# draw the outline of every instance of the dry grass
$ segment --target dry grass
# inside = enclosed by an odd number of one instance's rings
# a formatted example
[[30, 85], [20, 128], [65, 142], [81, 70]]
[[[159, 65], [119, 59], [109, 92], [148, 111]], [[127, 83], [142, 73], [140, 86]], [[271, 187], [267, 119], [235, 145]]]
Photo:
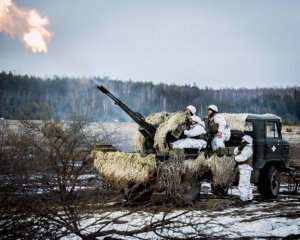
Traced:
[[245, 131], [246, 129], [246, 119], [249, 115], [254, 116], [266, 116], [279, 117], [273, 114], [268, 113], [266, 114], [259, 114], [261, 115], [246, 113], [240, 113], [236, 114], [232, 113], [222, 113], [226, 121], [227, 125], [231, 129], [239, 130], [241, 131]]
[[112, 185], [118, 189], [122, 190], [127, 188], [130, 184], [144, 181], [145, 178], [147, 178], [150, 171], [156, 168], [155, 155], [151, 154], [144, 157], [137, 153], [113, 152], [109, 152], [105, 153], [100, 151], [93, 151], [94, 164], [95, 168], [99, 171], [105, 180], [106, 183]]
[[152, 170], [157, 170], [157, 185], [160, 189], [164, 189], [168, 195], [177, 191], [183, 184], [187, 184], [190, 186], [195, 183], [198, 177], [203, 177], [206, 172], [211, 171], [213, 175], [213, 183], [218, 186], [231, 185], [235, 179], [235, 175], [236, 169], [233, 157], [219, 157], [214, 154], [209, 158], [205, 158], [204, 153], [200, 153], [196, 160], [181, 160], [175, 157], [156, 166], [155, 155], [151, 154], [145, 157], [144, 157], [137, 153], [111, 152], [105, 153], [98, 151], [93, 152], [94, 161], [94, 165], [104, 178], [106, 183], [111, 185], [120, 190], [125, 189], [132, 184], [144, 181]]
[[236, 172], [236, 166], [234, 158], [226, 156], [220, 157], [214, 154], [209, 158], [205, 159], [204, 153], [200, 153], [196, 160], [184, 160], [184, 161], [174, 158], [167, 161], [162, 164], [158, 167], [158, 183], [161, 187], [165, 189], [167, 193], [177, 192], [181, 185], [188, 183], [190, 186], [196, 182], [198, 177], [203, 177], [205, 173], [211, 171], [213, 176], [213, 184], [217, 186], [228, 186], [232, 184], [235, 180]]
[[160, 153], [165, 153], [169, 152], [169, 147], [166, 141], [167, 135], [171, 132], [177, 129], [178, 127], [186, 122], [186, 113], [184, 112], [175, 112], [177, 113], [173, 113], [162, 123], [161, 123], [156, 132], [154, 139], [154, 148]]
[[219, 186], [223, 186], [223, 185], [227, 186], [232, 184], [234, 182], [236, 175], [236, 164], [234, 158], [234, 157], [225, 156], [221, 157], [218, 157], [218, 156], [214, 154], [205, 162], [205, 165], [212, 171], [213, 177], [213, 181], [214, 185]]
[[[166, 112], [161, 112], [157, 113], [154, 113], [150, 115], [145, 119], [146, 121], [147, 122], [151, 124], [156, 128], [167, 119], [168, 115], [168, 113]], [[146, 141], [145, 137], [138, 131], [137, 131], [134, 136], [133, 141], [134, 147], [137, 152], [142, 153], [147, 153], [145, 145]]]

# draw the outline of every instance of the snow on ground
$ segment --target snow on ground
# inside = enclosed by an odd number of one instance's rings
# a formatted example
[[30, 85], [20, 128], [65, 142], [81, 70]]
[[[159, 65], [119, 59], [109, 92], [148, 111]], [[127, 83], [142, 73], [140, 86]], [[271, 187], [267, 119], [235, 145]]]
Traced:
[[[292, 195], [280, 195], [278, 200], [268, 202], [254, 201], [253, 203], [243, 206], [233, 206], [226, 200], [214, 203], [213, 205], [208, 204], [206, 208], [193, 208], [182, 210], [176, 210], [167, 214], [167, 218], [178, 216], [173, 224], [177, 227], [172, 231], [162, 230], [161, 234], [165, 236], [175, 236], [184, 238], [188, 237], [192, 238], [204, 233], [204, 235], [225, 238], [249, 237], [258, 239], [268, 237], [284, 237], [293, 234], [300, 234], [300, 196]], [[111, 221], [104, 229], [111, 229], [128, 230], [138, 228], [156, 220], [160, 220], [165, 216], [165, 212], [150, 213], [146, 211], [142, 211], [131, 213], [125, 209], [122, 211], [115, 211], [111, 210], [103, 213], [95, 213], [86, 220], [82, 222], [82, 226], [87, 226], [99, 219]], [[134, 123], [92, 123], [90, 129], [96, 131], [103, 125], [108, 128], [119, 132], [120, 143], [117, 148], [121, 150], [133, 151], [132, 137], [137, 130], [137, 125]], [[300, 128], [291, 132], [283, 131], [283, 137], [293, 143], [300, 144]], [[144, 239], [160, 239], [154, 232], [148, 232], [138, 235], [138, 236]], [[230, 196], [237, 198], [238, 194], [237, 188], [232, 188], [229, 192]], [[87, 231], [95, 231], [101, 227], [100, 223], [99, 225], [87, 228]], [[88, 174], [81, 177], [81, 180], [88, 180], [94, 176]], [[70, 235], [64, 240], [75, 239], [80, 239], [74, 235]], [[209, 187], [203, 186], [203, 191], [209, 192]], [[118, 222], [111, 222], [115, 217], [120, 217]], [[131, 239], [127, 237], [113, 236], [125, 239]], [[259, 196], [256, 190], [255, 196]], [[106, 205], [109, 207], [110, 203]]]
[[[205, 211], [195, 211], [189, 212], [177, 219], [178, 223], [177, 232], [165, 230], [161, 231], [161, 235], [172, 237], [188, 237], [192, 238], [200, 235], [230, 238], [245, 237], [258, 238], [275, 236], [278, 237], [285, 237], [292, 234], [300, 234], [300, 218], [294, 219], [290, 219], [286, 217], [278, 217], [274, 216], [274, 213], [266, 213], [262, 211], [267, 208], [257, 209], [253, 209], [252, 204], [242, 209], [236, 208], [231, 208], [229, 214], [228, 211], [208, 213]], [[120, 230], [130, 230], [138, 228], [150, 223], [153, 219], [153, 215], [142, 212], [118, 219], [124, 223], [116, 225], [112, 223], [103, 229], [104, 230], [111, 229], [112, 228]], [[157, 235], [151, 232], [136, 235], [144, 239], [160, 239]], [[126, 214], [128, 212], [115, 212], [108, 217], [107, 220]], [[184, 226], [184, 223], [189, 223], [191, 221], [199, 223], [198, 226]], [[155, 214], [154, 219], [161, 220], [163, 217], [163, 213]], [[174, 211], [170, 216], [180, 214], [180, 211]], [[89, 222], [95, 221], [99, 216], [95, 215]], [[80, 239], [70, 235], [70, 236], [64, 239]], [[97, 227], [93, 227], [92, 231], [97, 229]], [[300, 211], [299, 207], [294, 211]], [[115, 235], [112, 237], [121, 237]]]
[[[230, 195], [228, 199], [213, 198], [207, 199], [208, 203], [204, 208], [198, 208], [188, 207], [185, 209], [179, 209], [168, 212], [160, 211], [156, 213], [144, 211], [132, 212], [124, 208], [124, 211], [112, 211], [108, 210], [102, 213], [95, 213], [92, 218], [82, 222], [82, 226], [87, 226], [97, 219], [105, 217], [101, 219], [110, 222], [103, 230], [113, 229], [122, 230], [133, 230], [149, 224], [163, 219], [167, 220], [175, 217], [169, 227], [172, 228], [165, 228], [158, 233], [164, 236], [184, 238], [192, 238], [200, 236], [227, 238], [231, 238], [248, 237], [258, 239], [269, 237], [285, 237], [292, 234], [300, 234], [300, 195], [280, 195], [278, 199], [266, 202], [256, 200], [249, 204], [241, 204], [237, 201], [238, 197], [238, 191], [235, 186], [229, 193]], [[152, 231], [136, 235], [143, 239], [162, 239]], [[211, 207], [209, 202], [215, 200], [223, 206]], [[102, 226], [100, 224], [87, 229], [92, 232]], [[65, 240], [74, 239], [80, 239], [73, 235], [69, 235]], [[114, 235], [111, 237], [117, 237], [123, 239], [137, 239]], [[258, 193], [255, 191], [256, 199], [260, 199]], [[111, 221], [118, 217], [118, 221]], [[234, 199], [233, 203], [229, 201]]]

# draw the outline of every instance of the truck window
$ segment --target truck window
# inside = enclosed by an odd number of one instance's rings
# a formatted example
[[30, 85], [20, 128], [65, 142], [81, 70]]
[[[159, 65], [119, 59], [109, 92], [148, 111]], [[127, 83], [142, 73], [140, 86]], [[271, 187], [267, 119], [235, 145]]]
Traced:
[[266, 122], [266, 137], [269, 138], [278, 138], [278, 130], [276, 122]]

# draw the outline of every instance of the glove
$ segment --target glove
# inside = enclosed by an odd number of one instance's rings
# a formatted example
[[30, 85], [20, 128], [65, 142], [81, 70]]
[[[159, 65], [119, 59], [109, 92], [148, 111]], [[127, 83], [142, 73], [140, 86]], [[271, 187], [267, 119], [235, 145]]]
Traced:
[[242, 145], [238, 147], [238, 150], [240, 151], [244, 150], [243, 149], [247, 144], [248, 143], [243, 143]]
[[186, 124], [182, 124], [181, 127], [182, 131], [185, 131], [187, 129], [187, 125]]

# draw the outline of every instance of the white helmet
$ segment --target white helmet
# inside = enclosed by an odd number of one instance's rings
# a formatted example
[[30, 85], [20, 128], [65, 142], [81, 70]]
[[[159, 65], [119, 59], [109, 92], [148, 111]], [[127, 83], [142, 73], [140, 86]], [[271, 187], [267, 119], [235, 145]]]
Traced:
[[215, 112], [218, 112], [218, 107], [215, 105], [210, 105], [209, 104], [208, 109], [210, 109]]
[[190, 117], [192, 121], [196, 122], [200, 124], [202, 123], [202, 121], [200, 117], [193, 115], [195, 116], [192, 116]]
[[243, 140], [249, 144], [252, 144], [253, 142], [253, 141], [252, 137], [248, 135], [244, 135], [242, 138]]
[[190, 110], [190, 111], [194, 116], [196, 112], [196, 108], [192, 105], [189, 105], [189, 107], [188, 105], [186, 109]]

